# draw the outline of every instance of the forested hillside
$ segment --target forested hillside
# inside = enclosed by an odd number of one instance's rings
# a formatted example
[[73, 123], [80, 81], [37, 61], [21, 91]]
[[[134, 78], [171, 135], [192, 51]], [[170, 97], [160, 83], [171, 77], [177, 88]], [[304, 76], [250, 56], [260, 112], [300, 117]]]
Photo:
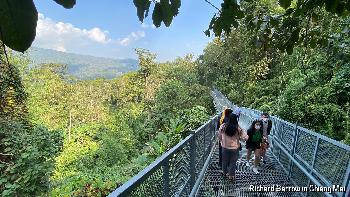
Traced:
[[133, 59], [116, 59], [97, 57], [92, 56], [75, 54], [71, 53], [56, 51], [55, 50], [33, 47], [28, 50], [28, 58], [32, 60], [33, 64], [34, 65], [46, 63], [55, 63], [67, 65], [67, 72], [71, 75], [79, 79], [90, 79], [103, 78], [110, 79], [115, 78], [123, 74], [130, 71], [134, 71], [138, 69], [138, 64], [137, 60]]
[[[106, 195], [153, 161], [157, 157], [187, 135], [191, 130], [196, 128], [206, 121], [214, 113], [210, 95], [209, 88], [199, 84], [199, 77], [197, 73], [198, 66], [190, 55], [167, 63], [156, 63], [156, 56], [146, 50], [140, 49], [136, 51], [139, 56], [140, 68], [137, 72], [129, 72], [116, 79], [79, 80], [67, 74], [67, 67], [59, 64], [43, 64], [35, 68], [28, 68], [29, 62], [20, 57], [11, 57], [9, 61], [18, 66], [10, 66], [11, 71], [3, 80], [9, 80], [7, 84], [2, 83], [1, 87], [4, 92], [1, 105], [1, 125], [0, 134], [3, 142], [1, 146], [1, 181], [0, 190], [3, 196], [12, 196], [16, 194], [20, 196], [38, 196], [42, 195], [63, 196], [93, 196]], [[7, 65], [1, 64], [6, 69]]]

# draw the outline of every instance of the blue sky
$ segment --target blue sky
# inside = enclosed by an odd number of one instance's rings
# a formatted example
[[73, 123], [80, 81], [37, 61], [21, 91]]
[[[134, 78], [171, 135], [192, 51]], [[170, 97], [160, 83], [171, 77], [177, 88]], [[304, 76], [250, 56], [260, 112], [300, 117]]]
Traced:
[[[163, 61], [172, 60], [179, 56], [183, 56], [189, 53], [196, 55], [201, 54], [207, 43], [212, 39], [205, 36], [203, 31], [207, 29], [210, 21], [216, 10], [203, 0], [182, 0], [182, 4], [179, 15], [174, 18], [170, 27], [165, 27], [163, 23], [159, 29], [152, 26], [151, 14], [142, 24], [138, 19], [134, 5], [132, 0], [102, 0], [98, 1], [84, 0], [77, 0], [76, 6], [72, 9], [65, 9], [51, 0], [34, 0], [39, 13], [39, 17], [36, 40], [34, 41], [33, 46], [54, 49], [63, 51], [104, 57], [117, 58], [136, 58], [133, 48], [144, 48], [156, 53], [159, 61]], [[222, 0], [211, 0], [212, 3], [218, 6]]]

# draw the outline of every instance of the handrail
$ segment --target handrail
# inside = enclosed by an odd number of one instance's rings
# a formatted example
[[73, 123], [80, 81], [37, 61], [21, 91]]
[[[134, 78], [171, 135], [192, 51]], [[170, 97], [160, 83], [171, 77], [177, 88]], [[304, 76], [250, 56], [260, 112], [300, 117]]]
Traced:
[[121, 186], [116, 190], [109, 195], [110, 196], [119, 196], [125, 193], [130, 192], [128, 191], [133, 188], [129, 187], [132, 185], [135, 186], [139, 185], [148, 175], [154, 172], [157, 168], [159, 166], [163, 164], [167, 158], [176, 153], [177, 150], [179, 149], [187, 142], [192, 138], [193, 134], [191, 134], [185, 138], [167, 152], [162, 155], [158, 158], [152, 163], [136, 175], [133, 177], [127, 182]]
[[[340, 197], [350, 196], [350, 146], [344, 144], [320, 134], [284, 120], [276, 116], [270, 116], [274, 123], [272, 130], [272, 149], [277, 149], [282, 151], [290, 161], [287, 169], [283, 164], [282, 166], [286, 172], [291, 172], [297, 167], [308, 179], [308, 187], [312, 181], [315, 185], [326, 187], [331, 187], [340, 183], [343, 186], [347, 186], [346, 191], [344, 192], [336, 192], [335, 194]], [[245, 107], [241, 107], [242, 112], [245, 116], [249, 116], [252, 120], [263, 112]], [[235, 107], [223, 94], [216, 90], [214, 90], [216, 94], [220, 96], [224, 106]], [[310, 164], [300, 154], [312, 156]], [[292, 181], [298, 184], [297, 177], [291, 177]], [[337, 165], [327, 166], [327, 163], [334, 163], [338, 162]], [[293, 139], [286, 139], [284, 136], [288, 134]], [[294, 131], [286, 130], [286, 127], [293, 128]], [[311, 150], [304, 150], [306, 145]], [[328, 193], [324, 193], [326, 196], [330, 196]], [[278, 159], [281, 159], [279, 154]], [[290, 142], [287, 145], [286, 142]], [[326, 159], [323, 157], [329, 157]], [[335, 172], [339, 174], [334, 174]]]
[[[339, 197], [350, 197], [350, 146], [341, 143], [320, 134], [284, 120], [275, 116], [270, 116], [273, 121], [273, 125], [271, 133], [271, 148], [273, 155], [281, 165], [293, 183], [299, 186], [308, 186], [312, 184], [323, 187], [328, 187], [335, 185], [347, 186], [346, 191], [333, 193]], [[217, 114], [210, 120], [180, 142], [127, 182], [110, 194], [109, 196], [162, 196], [195, 195], [204, 173], [209, 163], [212, 154], [216, 138], [215, 132], [218, 116]], [[212, 94], [217, 112], [221, 112], [225, 106], [235, 108], [236, 106], [231, 102], [220, 92], [214, 89]], [[258, 110], [242, 107], [242, 112], [241, 123], [247, 126], [262, 112]], [[324, 196], [332, 196], [330, 193], [324, 192]], [[307, 184], [303, 178], [304, 175], [307, 180]], [[275, 150], [280, 153], [275, 155]], [[308, 192], [301, 195], [307, 196]], [[287, 159], [288, 163], [282, 163]]]
[[216, 147], [212, 147], [211, 151], [203, 167], [203, 169], [202, 169], [198, 179], [197, 180], [189, 196], [191, 197], [195, 196], [196, 192], [197, 192], [201, 182], [208, 167], [212, 156], [214, 152], [215, 148]]
[[[287, 150], [286, 151], [280, 143], [278, 139], [277, 140], [275, 135], [274, 138], [276, 144], [284, 153], [285, 154], [290, 158], [288, 159], [291, 159], [300, 170], [306, 175], [318, 186], [322, 186], [322, 184], [316, 179], [298, 162], [289, 154]], [[327, 193], [323, 193], [327, 196], [331, 197], [333, 196]]]
[[[185, 192], [189, 195], [194, 185], [200, 177], [201, 170], [206, 164], [200, 161], [206, 161], [211, 154], [205, 150], [211, 150], [214, 144], [215, 136], [215, 131], [218, 115], [216, 115], [200, 127], [199, 128], [157, 159], [143, 170], [129, 180], [110, 194], [109, 197], [120, 196], [155, 196], [151, 194], [157, 194], [157, 196], [174, 196], [177, 192], [181, 193]], [[175, 182], [178, 180], [172, 180], [173, 178], [178, 176], [187, 180], [179, 187], [183, 188], [179, 191], [170, 184], [170, 181]], [[180, 159], [181, 163], [180, 168], [184, 168], [188, 169], [187, 172], [181, 171], [176, 172], [177, 169], [170, 168], [172, 164], [168, 161]], [[152, 183], [147, 183], [150, 177], [162, 182], [162, 188], [152, 188]], [[200, 148], [202, 140], [208, 142], [204, 146], [204, 150]], [[169, 170], [176, 170], [171, 172], [177, 175], [171, 176]], [[182, 151], [185, 152], [181, 155], [177, 153]], [[197, 161], [198, 157], [204, 158]], [[200, 167], [200, 169], [196, 168]]]

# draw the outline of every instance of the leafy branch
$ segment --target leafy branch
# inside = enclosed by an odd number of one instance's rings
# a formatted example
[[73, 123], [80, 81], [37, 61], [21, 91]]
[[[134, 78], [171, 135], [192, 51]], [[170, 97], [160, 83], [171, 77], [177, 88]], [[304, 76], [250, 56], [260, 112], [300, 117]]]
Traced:
[[[26, 51], [31, 45], [35, 38], [36, 33], [36, 29], [38, 18], [38, 13], [35, 6], [33, 0], [0, 0], [0, 26], [2, 33], [1, 37], [1, 41], [6, 45], [12, 49], [22, 52]], [[77, 0], [53, 0], [57, 3], [61, 5], [66, 8], [72, 8], [75, 4]]]

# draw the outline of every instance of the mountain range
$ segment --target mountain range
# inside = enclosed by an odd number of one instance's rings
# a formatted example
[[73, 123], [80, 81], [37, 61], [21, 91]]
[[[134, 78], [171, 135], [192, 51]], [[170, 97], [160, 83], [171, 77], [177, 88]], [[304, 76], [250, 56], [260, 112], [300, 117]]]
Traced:
[[71, 53], [57, 51], [55, 50], [32, 47], [28, 52], [28, 56], [33, 62], [33, 64], [50, 63], [54, 63], [63, 64], [67, 65], [68, 69], [68, 74], [76, 77], [79, 79], [89, 80], [90, 79], [103, 78], [110, 79], [118, 77], [124, 73], [137, 70], [139, 68], [137, 59], [114, 59], [110, 58], [98, 57], [87, 55], [83, 55]]

